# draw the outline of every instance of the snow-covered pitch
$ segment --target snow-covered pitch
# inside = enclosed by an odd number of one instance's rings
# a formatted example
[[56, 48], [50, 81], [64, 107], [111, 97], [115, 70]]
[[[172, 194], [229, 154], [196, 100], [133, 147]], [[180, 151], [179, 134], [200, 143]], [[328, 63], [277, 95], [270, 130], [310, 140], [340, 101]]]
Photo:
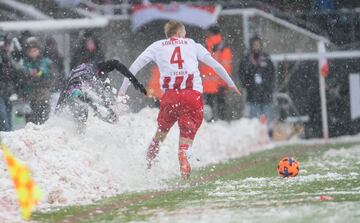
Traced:
[[[97, 118], [90, 116], [87, 125], [86, 133], [82, 136], [76, 133], [73, 121], [68, 117], [51, 117], [44, 125], [38, 126], [30, 123], [23, 129], [6, 133], [2, 131], [1, 136], [3, 142], [17, 158], [30, 167], [34, 179], [45, 194], [44, 198], [38, 207], [40, 209], [59, 206], [90, 203], [103, 198], [129, 191], [153, 190], [167, 187], [163, 180], [179, 177], [179, 169], [177, 157], [177, 149], [179, 133], [177, 125], [172, 128], [167, 139], [161, 146], [161, 150], [156, 164], [152, 170], [147, 171], [145, 156], [146, 150], [156, 129], [156, 123], [157, 109], [144, 108], [141, 112], [134, 114], [124, 114], [116, 124], [109, 124], [101, 121]], [[260, 146], [261, 124], [256, 120], [242, 119], [231, 123], [220, 121], [213, 123], [204, 122], [197, 135], [193, 148], [192, 166], [196, 168], [254, 152], [265, 147]], [[16, 200], [16, 195], [5, 166], [4, 162], [0, 162], [0, 221], [16, 220], [15, 216], [19, 216]]]

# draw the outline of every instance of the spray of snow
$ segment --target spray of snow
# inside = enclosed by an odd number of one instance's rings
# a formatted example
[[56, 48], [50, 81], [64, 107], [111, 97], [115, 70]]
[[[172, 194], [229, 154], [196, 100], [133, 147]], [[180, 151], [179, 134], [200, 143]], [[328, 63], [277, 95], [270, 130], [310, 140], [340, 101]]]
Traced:
[[[45, 196], [39, 207], [43, 208], [74, 204], [84, 204], [93, 202], [102, 198], [129, 191], [155, 190], [167, 187], [164, 180], [179, 177], [179, 170], [177, 156], [177, 149], [179, 133], [176, 125], [170, 132], [168, 137], [162, 145], [158, 160], [153, 169], [147, 172], [145, 156], [146, 149], [155, 131], [157, 110], [146, 108], [139, 113], [122, 115], [117, 124], [104, 123], [95, 117], [89, 117], [85, 134], [81, 135], [77, 134], [73, 123], [70, 117], [53, 117], [43, 125], [39, 126], [28, 123], [25, 128], [15, 131], [1, 134], [2, 141], [18, 159], [29, 166], [36, 182], [43, 189]], [[259, 146], [259, 133], [262, 124], [255, 120], [242, 119], [229, 123], [220, 121], [215, 123], [203, 123], [193, 146], [193, 153], [192, 166], [196, 168], [253, 152], [263, 148]], [[10, 216], [14, 219], [12, 214], [16, 212], [15, 192], [10, 181], [4, 162], [0, 162], [0, 216]]]

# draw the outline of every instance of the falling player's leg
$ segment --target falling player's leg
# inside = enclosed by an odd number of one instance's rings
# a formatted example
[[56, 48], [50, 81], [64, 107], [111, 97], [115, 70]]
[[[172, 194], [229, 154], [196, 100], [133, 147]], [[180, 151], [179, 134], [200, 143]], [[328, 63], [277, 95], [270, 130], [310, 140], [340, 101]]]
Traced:
[[86, 123], [88, 116], [88, 108], [86, 104], [84, 103], [82, 99], [86, 97], [85, 96], [83, 92], [80, 88], [73, 88], [69, 90], [68, 90], [64, 97], [64, 103], [69, 106], [71, 113], [75, 120], [76, 125], [76, 129], [79, 134], [83, 134], [85, 133]]

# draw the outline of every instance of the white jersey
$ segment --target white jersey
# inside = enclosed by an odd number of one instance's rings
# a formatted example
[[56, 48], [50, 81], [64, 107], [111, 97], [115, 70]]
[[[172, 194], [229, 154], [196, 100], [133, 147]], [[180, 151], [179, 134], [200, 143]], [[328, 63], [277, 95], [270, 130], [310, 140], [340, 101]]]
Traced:
[[[204, 47], [193, 40], [188, 38], [177, 38], [174, 37], [157, 41], [152, 44], [134, 61], [129, 70], [135, 75], [143, 66], [152, 61], [156, 63], [160, 71], [160, 87], [164, 93], [167, 89], [192, 89], [202, 93], [203, 91], [202, 81], [198, 67], [199, 63], [198, 60], [202, 61], [215, 69], [219, 74], [230, 86], [234, 86], [234, 84], [222, 66], [215, 61]], [[125, 80], [120, 90], [124, 94], [130, 82], [126, 81]]]

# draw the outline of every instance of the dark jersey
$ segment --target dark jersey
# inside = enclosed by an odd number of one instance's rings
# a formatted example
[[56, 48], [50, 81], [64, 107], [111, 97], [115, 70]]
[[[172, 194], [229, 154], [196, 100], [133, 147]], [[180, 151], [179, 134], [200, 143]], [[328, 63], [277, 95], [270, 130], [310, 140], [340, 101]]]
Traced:
[[135, 88], [140, 90], [142, 93], [146, 94], [146, 89], [138, 81], [130, 71], [121, 63], [117, 60], [110, 60], [102, 62], [96, 64], [88, 63], [84, 63], [72, 69], [66, 81], [65, 87], [61, 93], [60, 97], [57, 104], [57, 110], [65, 104], [67, 99], [74, 97], [78, 97], [86, 102], [90, 99], [83, 94], [85, 90], [89, 90], [101, 97], [103, 97], [105, 93], [109, 93], [109, 85], [106, 81], [109, 73], [115, 69], [123, 74], [127, 78], [131, 81]]

